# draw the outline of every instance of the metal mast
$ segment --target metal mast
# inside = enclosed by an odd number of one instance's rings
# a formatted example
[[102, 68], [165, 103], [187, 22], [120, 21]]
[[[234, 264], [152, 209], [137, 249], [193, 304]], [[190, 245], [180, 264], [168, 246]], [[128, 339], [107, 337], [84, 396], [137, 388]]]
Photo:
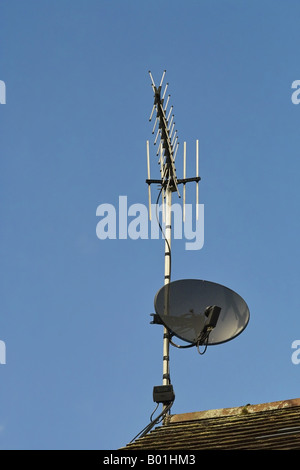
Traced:
[[[186, 178], [186, 144], [184, 141], [183, 168], [183, 179], [178, 179], [176, 174], [175, 161], [179, 145], [177, 133], [175, 126], [173, 110], [173, 105], [168, 110], [170, 95], [166, 96], [168, 85], [167, 82], [162, 93], [162, 86], [166, 71], [164, 71], [158, 88], [149, 70], [152, 88], [154, 93], [154, 102], [149, 121], [155, 118], [152, 134], [156, 133], [154, 144], [159, 146], [156, 155], [159, 159], [160, 169], [160, 179], [150, 179], [150, 156], [149, 141], [147, 141], [147, 163], [148, 177], [146, 181], [148, 185], [149, 209], [149, 215], [150, 221], [152, 216], [151, 211], [151, 184], [155, 183], [159, 185], [159, 196], [162, 196], [163, 206], [163, 213], [165, 220], [165, 225], [163, 233], [165, 241], [164, 266], [164, 285], [169, 284], [171, 279], [171, 246], [172, 228], [171, 224], [172, 212], [172, 193], [176, 191], [180, 199], [180, 196], [178, 185], [183, 183], [183, 222], [185, 222], [185, 205], [186, 183], [191, 182], [196, 182], [197, 186], [196, 193], [196, 213], [198, 216], [198, 184], [201, 178], [198, 175], [198, 140], [196, 146], [196, 177], [190, 178]], [[170, 339], [168, 329], [164, 326], [163, 343], [163, 385], [167, 385], [171, 384], [170, 376], [169, 357], [169, 349]], [[165, 314], [168, 315], [168, 297], [166, 293], [165, 304]], [[155, 318], [153, 323], [156, 323]]]

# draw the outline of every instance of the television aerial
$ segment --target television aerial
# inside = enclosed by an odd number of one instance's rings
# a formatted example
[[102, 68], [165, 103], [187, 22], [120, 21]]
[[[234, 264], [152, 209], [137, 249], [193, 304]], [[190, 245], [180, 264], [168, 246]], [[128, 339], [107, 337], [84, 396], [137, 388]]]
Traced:
[[[197, 347], [199, 354], [204, 354], [208, 346], [222, 344], [235, 338], [246, 328], [250, 316], [249, 309], [245, 301], [234, 291], [222, 285], [209, 281], [197, 279], [184, 279], [171, 282], [171, 246], [172, 228], [171, 224], [172, 194], [176, 193], [181, 198], [179, 189], [182, 184], [183, 214], [183, 222], [185, 223], [186, 184], [196, 182], [196, 218], [198, 218], [199, 196], [199, 141], [196, 139], [196, 176], [186, 179], [186, 141], [183, 146], [183, 179], [177, 178], [175, 162], [179, 146], [178, 136], [174, 121], [173, 106], [169, 107], [170, 95], [167, 95], [168, 83], [163, 87], [166, 71], [163, 72], [159, 86], [156, 86], [152, 75], [149, 71], [152, 89], [154, 94], [154, 102], [149, 121], [155, 120], [151, 134], [155, 134], [154, 145], [157, 149], [156, 154], [160, 168], [160, 179], [150, 179], [150, 148], [149, 141], [146, 142], [147, 158], [147, 178], [149, 206], [149, 217], [151, 221], [151, 184], [158, 184], [159, 192], [156, 203], [156, 209], [160, 197], [162, 197], [164, 224], [163, 228], [158, 220], [165, 242], [164, 265], [164, 284], [156, 294], [154, 300], [155, 314], [151, 314], [153, 318], [152, 324], [159, 324], [163, 326], [163, 382], [161, 386], [155, 386], [153, 390], [153, 399], [158, 405], [162, 403], [163, 409], [159, 416], [141, 431], [136, 437], [145, 435], [153, 426], [159, 422], [169, 413], [175, 399], [175, 395], [170, 378], [170, 361], [169, 350], [170, 344], [178, 348], [184, 348]], [[174, 336], [186, 343], [178, 344], [173, 341]]]

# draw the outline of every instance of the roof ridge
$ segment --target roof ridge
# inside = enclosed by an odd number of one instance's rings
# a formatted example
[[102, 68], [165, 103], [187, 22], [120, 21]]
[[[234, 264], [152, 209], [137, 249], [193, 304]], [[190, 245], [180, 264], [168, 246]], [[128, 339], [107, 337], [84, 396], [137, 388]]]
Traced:
[[193, 412], [178, 414], [170, 415], [164, 420], [164, 425], [168, 425], [181, 422], [215, 418], [219, 417], [223, 417], [243, 415], [252, 414], [254, 413], [271, 411], [289, 408], [294, 407], [300, 407], [300, 398], [284, 400], [260, 404], [254, 404], [256, 405], [249, 404], [242, 406], [229, 408], [225, 408], [210, 410], [206, 410], [197, 412]]

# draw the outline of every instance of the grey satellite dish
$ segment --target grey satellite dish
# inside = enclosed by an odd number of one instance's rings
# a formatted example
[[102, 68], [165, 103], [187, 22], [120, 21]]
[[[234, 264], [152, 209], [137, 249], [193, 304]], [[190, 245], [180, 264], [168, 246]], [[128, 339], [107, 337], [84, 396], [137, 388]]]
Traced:
[[194, 279], [186, 279], [172, 282], [162, 287], [156, 294], [154, 303], [156, 313], [159, 317], [161, 321], [171, 334], [193, 345], [200, 344], [213, 345], [226, 342], [238, 336], [246, 327], [249, 321], [250, 314], [246, 302], [236, 293], [230, 289], [219, 284], [207, 281]]

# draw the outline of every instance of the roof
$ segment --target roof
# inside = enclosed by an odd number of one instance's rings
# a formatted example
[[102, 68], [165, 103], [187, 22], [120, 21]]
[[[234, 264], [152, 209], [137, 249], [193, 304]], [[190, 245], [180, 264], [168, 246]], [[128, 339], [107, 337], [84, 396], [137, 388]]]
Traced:
[[145, 450], [149, 449], [164, 450], [239, 450], [257, 450], [261, 449], [282, 450], [300, 450], [300, 398], [255, 405], [248, 405], [235, 408], [229, 408], [171, 415], [167, 417], [163, 425], [157, 427], [145, 436], [140, 438], [126, 446], [121, 450]]

